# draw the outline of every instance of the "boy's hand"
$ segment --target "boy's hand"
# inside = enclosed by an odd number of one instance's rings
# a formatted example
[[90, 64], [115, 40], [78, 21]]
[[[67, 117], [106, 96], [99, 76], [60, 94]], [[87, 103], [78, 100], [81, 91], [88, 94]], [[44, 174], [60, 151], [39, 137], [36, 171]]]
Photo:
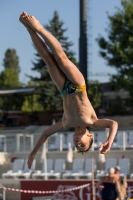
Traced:
[[34, 161], [35, 154], [32, 152], [31, 152], [28, 158], [27, 165], [28, 163], [28, 168], [30, 169], [32, 165], [33, 159]]
[[102, 143], [99, 148], [100, 148], [99, 154], [100, 153], [101, 154], [105, 154], [106, 152], [110, 150], [111, 145], [109, 141], [105, 141], [107, 142]]

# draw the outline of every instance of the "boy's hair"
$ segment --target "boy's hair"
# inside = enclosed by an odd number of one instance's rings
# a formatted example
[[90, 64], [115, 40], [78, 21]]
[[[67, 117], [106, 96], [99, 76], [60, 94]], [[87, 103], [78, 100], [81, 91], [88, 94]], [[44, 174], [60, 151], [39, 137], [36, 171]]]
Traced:
[[93, 143], [93, 137], [90, 142], [90, 144], [89, 148], [85, 151], [77, 151], [80, 153], [84, 154], [89, 151]]

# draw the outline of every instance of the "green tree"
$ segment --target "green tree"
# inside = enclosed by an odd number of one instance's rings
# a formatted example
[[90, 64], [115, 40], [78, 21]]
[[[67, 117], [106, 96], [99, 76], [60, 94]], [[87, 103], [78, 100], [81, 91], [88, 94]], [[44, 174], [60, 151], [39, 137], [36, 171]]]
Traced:
[[95, 109], [96, 109], [100, 108], [102, 101], [102, 92], [100, 88], [100, 83], [97, 81], [93, 81], [95, 82], [89, 82], [88, 85], [88, 95], [89, 99], [92, 104], [94, 108]]
[[19, 74], [20, 70], [19, 63], [19, 57], [18, 57], [15, 49], [7, 49], [4, 56], [5, 56], [3, 60], [3, 65], [4, 69], [0, 74], [0, 87], [3, 88], [9, 87], [7, 88], [17, 87], [22, 85], [19, 81]]
[[13, 70], [15, 69], [10, 68], [5, 68], [5, 70], [0, 73], [0, 87], [3, 88], [9, 88], [21, 86], [21, 85], [18, 79], [19, 78], [17, 72]]
[[3, 65], [5, 69], [8, 68], [10, 68], [14, 69], [14, 70], [18, 75], [20, 72], [19, 59], [16, 53], [16, 50], [14, 49], [7, 49], [5, 53], [5, 57], [3, 61]]
[[[38, 99], [40, 98], [40, 94], [32, 94], [30, 95], [26, 95], [24, 98], [24, 100], [21, 110], [25, 112], [30, 112], [39, 111], [43, 111], [43, 107], [42, 106], [39, 102]], [[38, 87], [39, 85], [35, 80], [35, 82], [30, 80], [26, 86], [29, 87], [33, 87], [31, 86]]]
[[130, 93], [132, 99], [133, 101], [133, 94], [132, 90], [133, 86], [133, 0], [122, 0], [121, 3], [121, 8], [117, 8], [115, 14], [112, 16], [108, 15], [109, 24], [107, 30], [106, 28], [107, 34], [107, 38], [105, 38], [100, 35], [97, 39], [100, 49], [100, 54], [106, 61], [108, 66], [113, 67], [117, 70], [117, 74], [112, 76], [111, 80], [116, 87], [116, 89], [118, 89], [124, 87], [128, 89]]
[[[3, 59], [3, 63], [4, 69], [0, 74], [0, 88], [2, 89], [18, 87], [22, 86], [22, 85], [19, 81], [19, 74], [20, 70], [19, 63], [19, 59], [17, 55], [15, 50], [13, 49], [8, 49], [5, 54], [5, 58]], [[21, 107], [23, 103], [24, 97], [19, 98], [21, 97], [18, 95], [13, 95], [9, 97], [5, 96], [0, 96], [0, 106], [2, 110], [21, 110]]]
[[[31, 77], [32, 80], [35, 81], [39, 82], [40, 86], [44, 89], [42, 89], [42, 94], [41, 94], [39, 99], [37, 100], [44, 106], [42, 107], [46, 110], [50, 110], [54, 111], [58, 110], [62, 110], [62, 98], [53, 82], [52, 81], [48, 73], [46, 64], [44, 62], [37, 53], [36, 55], [35, 62], [33, 62], [34, 68], [33, 66], [32, 70], [36, 70], [40, 75], [40, 77]], [[45, 28], [54, 35], [61, 44], [63, 48], [63, 49], [68, 57], [74, 64], [78, 66], [78, 64], [76, 61], [75, 55], [73, 51], [70, 49], [73, 44], [72, 42], [68, 41], [68, 37], [65, 36], [65, 32], [67, 31], [67, 28], [63, 28], [64, 24], [64, 22], [59, 19], [59, 16], [57, 12], [55, 10], [53, 17], [49, 22], [49, 24], [45, 25]]]
[[107, 110], [108, 114], [113, 116], [116, 115], [123, 115], [127, 114], [126, 108], [123, 106], [123, 104], [122, 100], [118, 95], [115, 100], [111, 102], [109, 102], [109, 106]]
[[21, 109], [22, 111], [27, 112], [42, 111], [43, 111], [43, 109], [42, 105], [38, 102], [38, 98], [40, 98], [40, 95], [38, 94], [33, 94], [35, 95], [30, 96], [32, 95], [25, 96], [24, 99]]
[[15, 110], [13, 111], [17, 110], [18, 111], [19, 109], [20, 111], [23, 104], [24, 98], [24, 96], [22, 96], [15, 94], [17, 95], [7, 96], [0, 96], [0, 108], [3, 110], [8, 111]]

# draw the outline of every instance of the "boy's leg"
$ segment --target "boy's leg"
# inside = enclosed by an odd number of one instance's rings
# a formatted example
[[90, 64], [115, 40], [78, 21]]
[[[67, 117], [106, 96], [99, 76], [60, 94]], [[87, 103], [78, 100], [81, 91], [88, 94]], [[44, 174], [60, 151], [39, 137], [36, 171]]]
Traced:
[[35, 46], [35, 47], [39, 54], [42, 58], [46, 64], [48, 68], [49, 73], [53, 81], [56, 85], [59, 91], [60, 90], [64, 87], [63, 86], [65, 81], [65, 76], [64, 74], [59, 67], [51, 51], [50, 51], [45, 43], [31, 27], [27, 24], [26, 25], [23, 19], [25, 18], [25, 14], [22, 14], [20, 17], [20, 21], [27, 29]]
[[26, 24], [27, 24], [38, 33], [40, 34], [45, 41], [46, 43], [52, 51], [53, 54], [60, 68], [64, 73], [70, 81], [76, 85], [83, 86], [85, 82], [84, 78], [80, 71], [78, 69], [67, 57], [63, 50], [61, 45], [56, 38], [52, 35], [46, 30], [44, 28], [40, 23], [40, 22], [33, 17], [34, 16], [27, 15], [25, 19], [24, 20]]

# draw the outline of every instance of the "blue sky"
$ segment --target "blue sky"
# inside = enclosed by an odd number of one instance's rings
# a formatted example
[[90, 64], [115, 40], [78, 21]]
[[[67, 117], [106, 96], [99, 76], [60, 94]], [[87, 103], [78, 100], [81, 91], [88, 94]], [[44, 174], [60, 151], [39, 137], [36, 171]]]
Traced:
[[[18, 20], [21, 13], [25, 11], [32, 15], [34, 15], [43, 25], [48, 24], [49, 21], [53, 16], [54, 11], [58, 11], [60, 20], [64, 21], [64, 27], [68, 29], [65, 36], [68, 36], [70, 41], [74, 43], [72, 50], [76, 53], [76, 57], [78, 61], [79, 47], [78, 43], [79, 39], [79, 0], [24, 0], [20, 1], [16, 0], [8, 1], [10, 0], [0, 0], [0, 14], [1, 18], [0, 23], [0, 71], [2, 71], [3, 67], [2, 65], [5, 53], [8, 48], [14, 48], [16, 51], [19, 58], [19, 63], [21, 68], [20, 79], [25, 84], [29, 79], [24, 75], [27, 74], [34, 76], [38, 76], [38, 74], [30, 69], [33, 67], [32, 62], [35, 58], [35, 50], [30, 39], [30, 37], [25, 29]], [[100, 57], [98, 53], [99, 49], [98, 45], [95, 41], [99, 34], [106, 36], [105, 28], [107, 28], [108, 21], [106, 12], [112, 15], [115, 13], [115, 7], [120, 7], [121, 5], [120, 0], [91, 0], [91, 8], [90, 12], [91, 16], [91, 27], [92, 25], [91, 33], [92, 37], [91, 40], [92, 46], [91, 51], [92, 55], [91, 60], [92, 60], [91, 69], [92, 73], [115, 73], [115, 70], [110, 67], [106, 66], [105, 61]], [[97, 79], [101, 82], [105, 82], [109, 80], [108, 76], [99, 77], [101, 76], [91, 76], [89, 80], [93, 80]]]

